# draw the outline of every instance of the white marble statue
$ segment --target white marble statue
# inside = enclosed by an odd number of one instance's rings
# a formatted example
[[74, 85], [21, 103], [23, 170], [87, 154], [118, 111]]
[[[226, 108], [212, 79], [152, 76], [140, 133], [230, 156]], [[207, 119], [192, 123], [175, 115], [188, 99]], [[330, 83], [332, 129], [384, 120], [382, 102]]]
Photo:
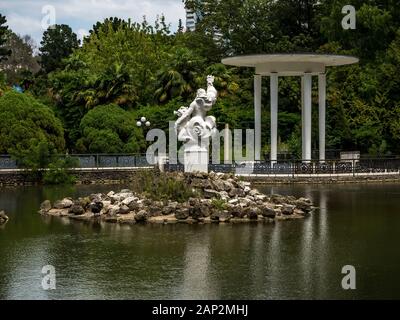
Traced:
[[175, 124], [175, 130], [179, 141], [184, 142], [185, 154], [185, 171], [207, 171], [208, 165], [208, 150], [210, 138], [217, 133], [215, 116], [207, 116], [207, 112], [211, 110], [212, 106], [216, 103], [218, 93], [213, 84], [214, 80], [214, 76], [207, 76], [207, 91], [203, 89], [198, 90], [195, 100], [191, 103], [189, 107], [182, 107], [174, 113], [179, 117]]

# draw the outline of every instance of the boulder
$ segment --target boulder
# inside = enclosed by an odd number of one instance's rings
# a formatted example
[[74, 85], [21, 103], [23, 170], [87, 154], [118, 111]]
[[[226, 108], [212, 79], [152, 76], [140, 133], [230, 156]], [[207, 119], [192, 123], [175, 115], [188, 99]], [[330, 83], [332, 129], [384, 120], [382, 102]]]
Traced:
[[182, 208], [177, 209], [176, 213], [175, 214], [176, 219], [180, 220], [184, 220], [188, 219], [190, 215], [189, 210], [189, 208], [182, 207]]
[[234, 185], [231, 181], [227, 180], [224, 180], [224, 191], [229, 192], [236, 187]]
[[92, 202], [91, 202], [89, 206], [90, 211], [95, 214], [99, 214], [103, 208], [104, 206], [104, 205], [101, 201], [97, 200], [96, 200]]
[[248, 186], [247, 186], [243, 189], [246, 194], [248, 194], [253, 190]]
[[209, 179], [203, 179], [195, 178], [191, 181], [190, 185], [194, 188], [207, 189], [211, 189], [212, 187], [212, 185]]
[[220, 210], [212, 213], [210, 217], [212, 221], [227, 222], [229, 222], [230, 221], [232, 217], [231, 213], [227, 210]]
[[0, 211], [0, 225], [2, 225], [8, 222], [9, 218], [5, 213], [4, 211]]
[[92, 202], [96, 201], [100, 201], [102, 200], [102, 196], [104, 196], [100, 193], [98, 194], [92, 194], [89, 196], [89, 200]]
[[275, 219], [276, 215], [275, 209], [267, 205], [261, 207], [261, 212], [262, 216], [266, 218]]
[[50, 201], [49, 200], [45, 200], [44, 203], [43, 201], [40, 207], [40, 213], [47, 213], [52, 209], [52, 205]]
[[297, 209], [297, 207], [294, 211], [295, 216], [296, 215], [305, 216], [308, 214], [306, 212], [300, 209]]
[[233, 206], [229, 208], [229, 212], [234, 218], [238, 218], [242, 219], [244, 218], [246, 214], [244, 209], [240, 206]]
[[305, 212], [310, 212], [312, 209], [312, 203], [310, 199], [302, 198], [301, 198], [295, 201], [295, 203], [296, 207], [301, 210]]
[[83, 215], [85, 212], [84, 208], [79, 204], [76, 203], [74, 204], [69, 208], [68, 212], [69, 214], [78, 215]]
[[117, 216], [120, 212], [120, 206], [118, 205], [110, 205], [108, 208], [107, 213], [106, 211], [107, 216], [112, 217], [113, 217]]
[[126, 205], [123, 204], [119, 209], [119, 214], [124, 215], [129, 214], [130, 212], [130, 208]]
[[172, 202], [167, 205], [163, 207], [161, 211], [162, 215], [169, 215], [174, 214], [177, 208], [178, 204], [177, 202]]
[[285, 204], [286, 202], [286, 200], [284, 196], [278, 195], [275, 194], [270, 197], [270, 201], [275, 204]]
[[110, 191], [107, 195], [107, 197], [111, 197], [116, 193], [114, 191]]
[[255, 207], [249, 207], [251, 208], [247, 208], [245, 212], [246, 212], [247, 217], [252, 220], [257, 220], [259, 215], [260, 213], [261, 215], [261, 210], [259, 208]]
[[197, 203], [195, 204], [189, 208], [189, 214], [192, 218], [197, 220], [204, 217], [203, 212], [206, 210], [204, 209], [208, 210], [208, 207], [206, 207], [200, 204], [201, 203]]
[[74, 203], [73, 202], [70, 198], [64, 198], [63, 200], [57, 201], [54, 204], [54, 208], [57, 209], [67, 209], [71, 207]]
[[142, 210], [138, 212], [135, 216], [135, 221], [138, 222], [146, 222], [148, 218], [149, 217], [147, 212], [144, 210]]
[[77, 202], [75, 202], [75, 204], [77, 203], [83, 207], [85, 211], [86, 210], [89, 209], [90, 204], [91, 202], [89, 198], [87, 197], [83, 198], [79, 198]]
[[259, 201], [264, 202], [268, 201], [268, 197], [266, 195], [260, 194], [255, 195], [253, 196], [255, 200], [255, 201]]
[[206, 199], [212, 199], [214, 198], [221, 199], [221, 195], [220, 192], [219, 192], [215, 190], [210, 189], [206, 189], [203, 194]]
[[281, 209], [282, 214], [287, 216], [288, 215], [292, 215], [294, 212], [295, 207], [292, 205], [284, 204]]
[[239, 188], [234, 188], [229, 192], [229, 196], [233, 198], [234, 197], [244, 197], [245, 195], [245, 193], [243, 189]]
[[123, 204], [129, 207], [132, 202], [136, 202], [138, 199], [135, 197], [129, 197], [125, 199], [122, 201], [122, 205]]
[[226, 200], [230, 199], [230, 197], [228, 193], [229, 192], [223, 191], [220, 192], [220, 197], [222, 200]]
[[260, 193], [259, 191], [255, 189], [251, 189], [249, 192], [249, 195], [254, 197], [261, 194]]
[[228, 201], [228, 203], [232, 205], [236, 205], [239, 204], [239, 199], [235, 198]]
[[149, 207], [148, 210], [149, 214], [151, 217], [160, 216], [162, 215], [162, 206], [159, 206], [156, 202], [155, 204]]
[[221, 191], [225, 191], [225, 185], [223, 180], [217, 179], [219, 180], [214, 180], [212, 183], [214, 191], [215, 190], [221, 192]]
[[240, 181], [237, 183], [238, 185], [241, 189], [245, 189], [246, 187], [250, 187], [251, 185], [251, 183], [250, 182]]

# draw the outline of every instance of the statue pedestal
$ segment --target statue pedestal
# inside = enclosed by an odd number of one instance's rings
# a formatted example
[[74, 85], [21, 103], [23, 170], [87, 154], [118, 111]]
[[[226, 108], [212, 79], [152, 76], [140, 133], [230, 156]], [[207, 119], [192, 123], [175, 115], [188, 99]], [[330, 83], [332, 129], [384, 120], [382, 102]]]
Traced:
[[188, 173], [199, 172], [204, 173], [208, 173], [209, 155], [209, 153], [207, 149], [196, 146], [197, 147], [192, 146], [184, 150], [184, 162], [185, 172]]

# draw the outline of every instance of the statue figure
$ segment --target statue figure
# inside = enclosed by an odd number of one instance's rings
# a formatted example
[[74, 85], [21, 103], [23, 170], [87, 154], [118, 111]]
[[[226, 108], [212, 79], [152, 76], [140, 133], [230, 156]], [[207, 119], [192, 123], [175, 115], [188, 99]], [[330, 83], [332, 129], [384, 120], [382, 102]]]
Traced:
[[203, 89], [198, 90], [195, 100], [191, 103], [189, 107], [182, 107], [174, 113], [179, 117], [175, 124], [175, 130], [179, 141], [185, 142], [185, 145], [188, 149], [191, 146], [201, 146], [202, 142], [205, 142], [216, 133], [216, 119], [212, 116], [207, 116], [207, 112], [211, 110], [212, 106], [216, 103], [218, 93], [213, 84], [214, 80], [214, 76], [207, 76], [207, 91]]
[[185, 159], [184, 157], [185, 172], [208, 172], [209, 152], [209, 138], [214, 136], [217, 132], [216, 125], [216, 118], [212, 116], [207, 116], [207, 112], [211, 110], [212, 106], [216, 103], [218, 93], [214, 86], [214, 77], [210, 75], [207, 78], [207, 91], [203, 89], [198, 89], [196, 97], [189, 107], [182, 107], [173, 113], [179, 117], [175, 124], [175, 131], [179, 141], [184, 142], [184, 147]]

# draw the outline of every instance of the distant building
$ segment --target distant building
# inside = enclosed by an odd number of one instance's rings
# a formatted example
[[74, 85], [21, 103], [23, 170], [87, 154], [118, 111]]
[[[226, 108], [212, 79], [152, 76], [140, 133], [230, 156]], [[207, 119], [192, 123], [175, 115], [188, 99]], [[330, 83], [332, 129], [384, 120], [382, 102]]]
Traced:
[[[205, 14], [208, 14], [200, 11], [201, 10], [194, 11], [190, 9], [186, 8], [186, 31], [195, 31], [197, 23], [201, 20], [202, 20]], [[222, 37], [222, 34], [218, 31], [220, 30], [215, 29], [214, 32], [214, 40], [216, 41], [220, 41]], [[198, 0], [196, 1], [206, 3], [206, 0]], [[213, 0], [216, 1], [220, 1], [218, 0]]]
[[198, 21], [202, 19], [203, 15], [202, 14], [200, 11], [194, 11], [190, 9], [186, 8], [186, 30], [189, 31], [193, 31], [196, 29], [196, 25]]

